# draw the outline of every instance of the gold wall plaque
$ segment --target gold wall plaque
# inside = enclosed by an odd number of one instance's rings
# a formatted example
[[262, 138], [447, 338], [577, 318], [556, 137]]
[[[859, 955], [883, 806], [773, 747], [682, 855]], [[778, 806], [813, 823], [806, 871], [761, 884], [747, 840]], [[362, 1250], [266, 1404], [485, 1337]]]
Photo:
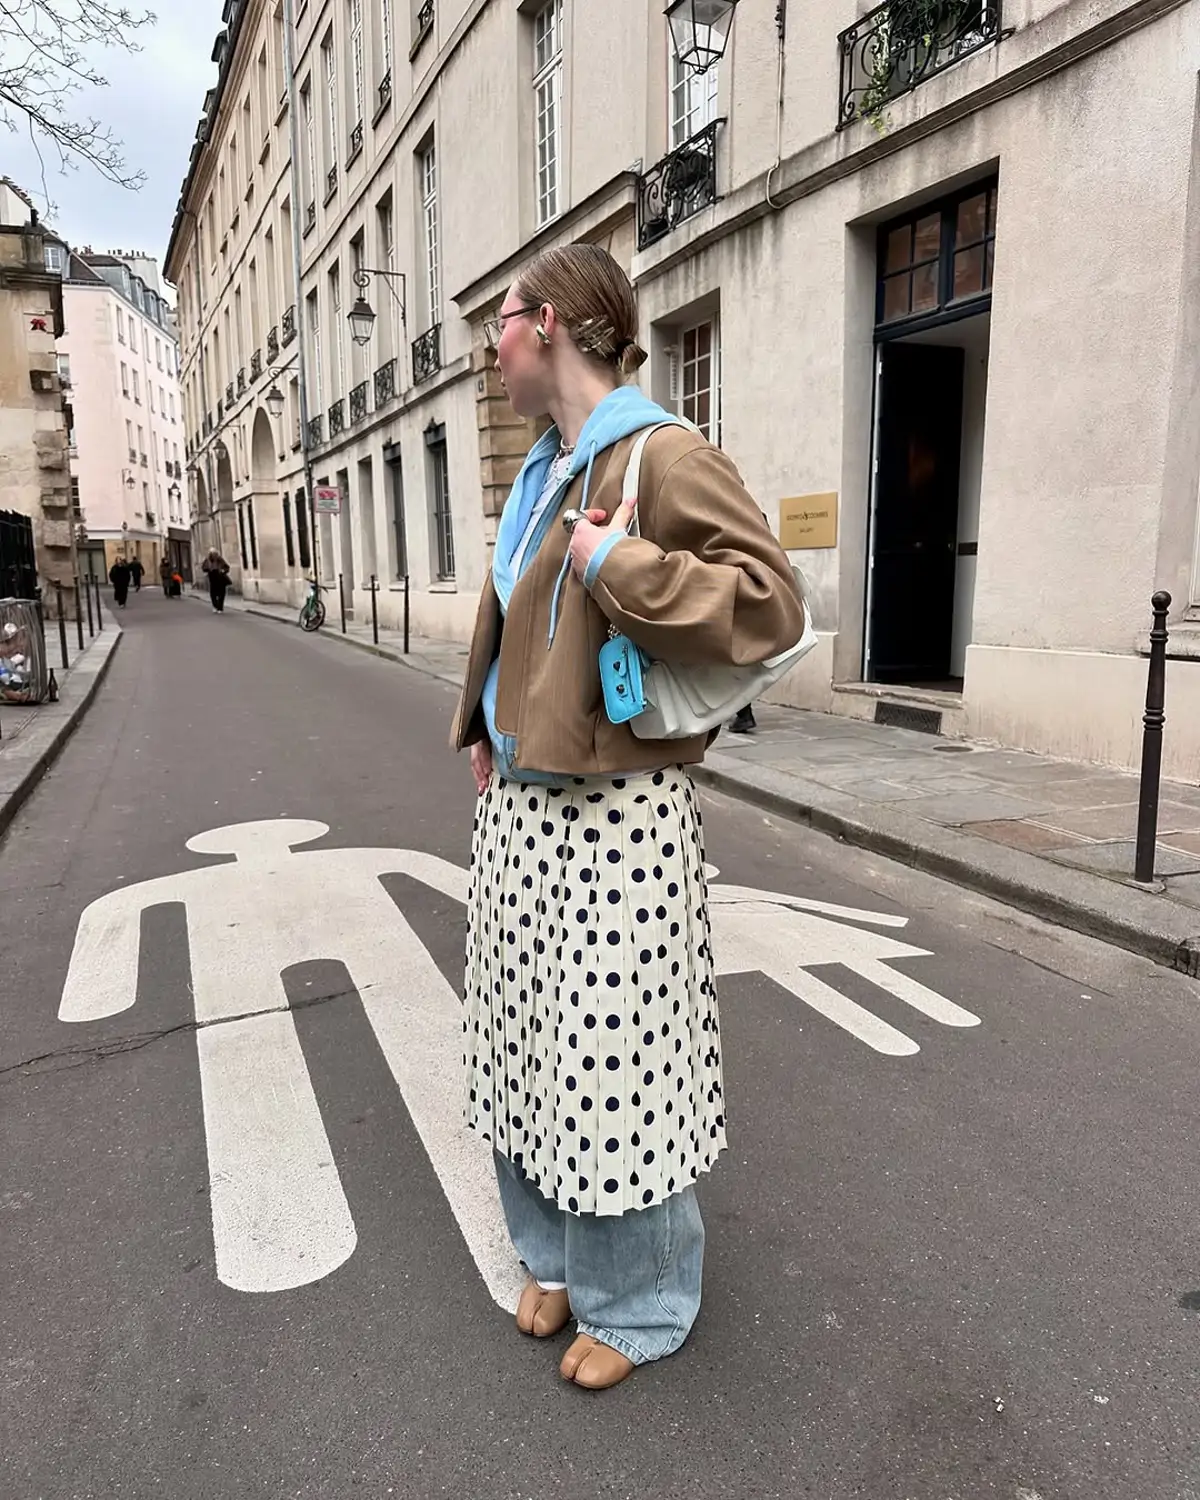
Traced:
[[785, 550], [807, 550], [835, 548], [837, 543], [838, 493], [824, 493], [781, 499], [778, 539]]

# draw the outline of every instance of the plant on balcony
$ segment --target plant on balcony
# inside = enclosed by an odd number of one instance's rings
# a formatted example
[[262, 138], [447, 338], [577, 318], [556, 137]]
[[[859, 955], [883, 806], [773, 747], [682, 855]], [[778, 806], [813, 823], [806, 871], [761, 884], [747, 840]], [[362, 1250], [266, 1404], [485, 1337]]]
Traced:
[[890, 0], [877, 11], [865, 41], [864, 64], [869, 80], [858, 101], [857, 116], [868, 120], [880, 134], [888, 127], [885, 112], [890, 101], [914, 86], [945, 63], [938, 55], [945, 49], [955, 56], [974, 27], [982, 31], [987, 0]]

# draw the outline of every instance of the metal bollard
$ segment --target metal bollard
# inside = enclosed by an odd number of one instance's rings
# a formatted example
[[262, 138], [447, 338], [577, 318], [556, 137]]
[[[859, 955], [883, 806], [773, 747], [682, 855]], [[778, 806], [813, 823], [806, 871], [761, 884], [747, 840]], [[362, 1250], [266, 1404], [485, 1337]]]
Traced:
[[93, 583], [95, 587], [95, 600], [97, 627], [98, 632], [103, 632], [103, 612], [101, 598], [100, 585], [98, 577], [93, 577]]
[[403, 621], [403, 651], [405, 655], [409, 654], [410, 648], [410, 609], [409, 586], [409, 576], [406, 571], [404, 578]]
[[370, 580], [372, 607], [372, 620], [373, 640], [375, 645], [379, 645], [379, 631], [377, 605], [378, 584], [376, 575], [372, 574]]
[[93, 614], [91, 584], [89, 576], [83, 579], [83, 592], [86, 602], [88, 630], [89, 638], [94, 637], [95, 629]]
[[69, 656], [63, 596], [63, 590], [61, 582], [56, 580], [54, 584], [58, 627], [60, 644], [61, 666], [65, 672], [69, 667]]
[[344, 590], [343, 574], [339, 572], [338, 577], [338, 585], [341, 625], [341, 630], [343, 634], [347, 634], [347, 623]]
[[74, 598], [76, 614], [78, 649], [81, 654], [84, 649], [83, 619], [79, 581], [77, 577], [74, 582]]
[[1145, 711], [1135, 859], [1135, 880], [1148, 884], [1154, 877], [1165, 702], [1165, 666], [1168, 635], [1166, 621], [1172, 596], [1163, 590], [1152, 595], [1153, 626], [1150, 636], [1150, 656]]

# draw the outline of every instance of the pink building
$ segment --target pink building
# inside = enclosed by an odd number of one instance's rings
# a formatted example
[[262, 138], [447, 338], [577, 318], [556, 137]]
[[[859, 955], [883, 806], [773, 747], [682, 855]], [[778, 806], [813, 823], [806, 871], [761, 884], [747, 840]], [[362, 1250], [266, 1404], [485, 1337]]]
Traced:
[[62, 273], [66, 332], [58, 342], [60, 374], [73, 410], [70, 456], [72, 489], [83, 527], [79, 549], [81, 572], [105, 576], [117, 556], [140, 559], [151, 583], [158, 583], [160, 561], [166, 556], [187, 580], [191, 575], [190, 535], [183, 477], [183, 443], [178, 376], [178, 337], [173, 313], [162, 294], [155, 262], [133, 254], [98, 254], [85, 250], [71, 255]]

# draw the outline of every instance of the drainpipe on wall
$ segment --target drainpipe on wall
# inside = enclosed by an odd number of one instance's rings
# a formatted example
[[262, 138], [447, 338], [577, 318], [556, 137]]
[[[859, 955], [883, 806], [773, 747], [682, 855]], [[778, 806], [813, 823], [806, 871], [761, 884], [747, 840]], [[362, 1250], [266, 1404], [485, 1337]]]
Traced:
[[302, 244], [301, 215], [303, 211], [299, 145], [299, 122], [295, 65], [296, 51], [294, 0], [284, 0], [283, 30], [284, 36], [284, 65], [289, 114], [290, 180], [294, 294], [298, 348], [298, 385], [300, 412], [301, 446], [309, 512], [309, 530], [313, 577], [320, 580], [318, 529], [309, 435], [309, 424], [305, 306], [302, 283]]

